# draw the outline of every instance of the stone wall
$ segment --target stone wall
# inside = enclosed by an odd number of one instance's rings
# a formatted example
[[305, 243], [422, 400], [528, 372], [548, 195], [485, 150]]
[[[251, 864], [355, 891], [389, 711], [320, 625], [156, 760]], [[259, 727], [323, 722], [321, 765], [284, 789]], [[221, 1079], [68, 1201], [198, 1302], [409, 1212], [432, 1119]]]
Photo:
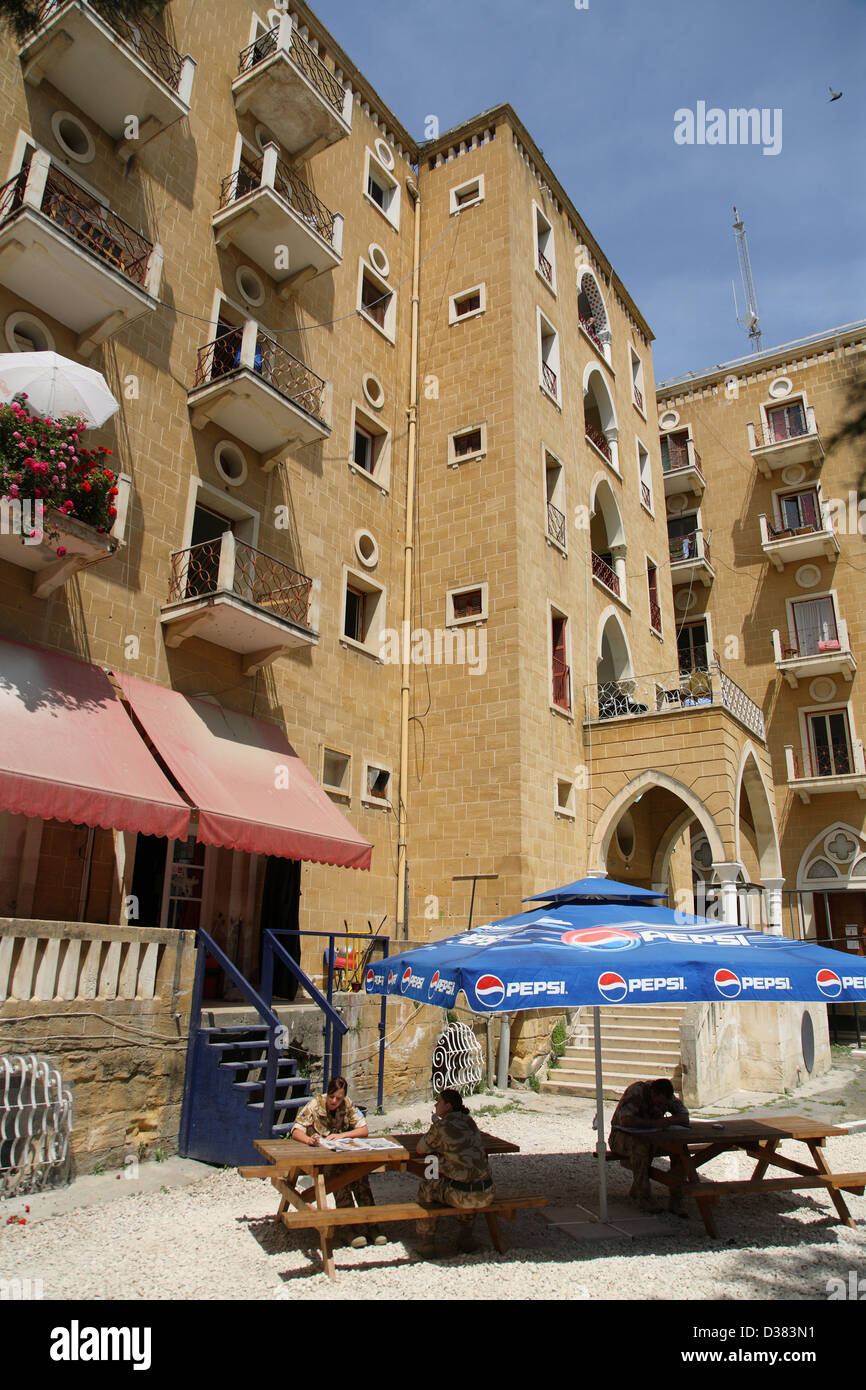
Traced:
[[[739, 1090], [781, 1093], [829, 1070], [831, 1063], [826, 1006], [822, 1004], [802, 1004], [724, 1003], [693, 1004], [687, 1008], [681, 1027], [682, 1091], [686, 1105], [701, 1106], [714, 1103]], [[815, 1058], [811, 1072], [806, 1070], [801, 1033], [805, 1013], [812, 1018]]]

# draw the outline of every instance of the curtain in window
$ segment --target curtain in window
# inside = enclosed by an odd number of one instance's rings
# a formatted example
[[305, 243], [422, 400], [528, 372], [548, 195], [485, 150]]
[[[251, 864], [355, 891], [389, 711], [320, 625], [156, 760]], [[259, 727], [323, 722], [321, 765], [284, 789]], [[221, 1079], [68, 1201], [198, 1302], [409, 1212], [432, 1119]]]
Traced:
[[834, 608], [831, 598], [797, 602], [794, 606], [794, 620], [799, 652], [801, 656], [818, 654], [818, 642], [838, 640]]

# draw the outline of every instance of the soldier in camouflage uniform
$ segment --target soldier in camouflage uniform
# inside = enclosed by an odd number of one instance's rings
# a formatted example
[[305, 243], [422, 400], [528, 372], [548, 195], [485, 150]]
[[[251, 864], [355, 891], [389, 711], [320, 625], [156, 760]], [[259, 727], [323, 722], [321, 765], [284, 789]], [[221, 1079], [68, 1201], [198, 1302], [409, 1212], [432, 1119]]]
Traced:
[[[623, 1094], [613, 1114], [608, 1147], [633, 1171], [633, 1183], [628, 1195], [644, 1210], [657, 1210], [650, 1192], [649, 1173], [652, 1157], [650, 1146], [635, 1135], [623, 1130], [659, 1129], [689, 1125], [689, 1111], [675, 1096], [671, 1082], [663, 1078], [651, 1082], [637, 1081], [629, 1086]], [[687, 1216], [682, 1200], [681, 1183], [685, 1175], [681, 1158], [673, 1154], [670, 1161], [673, 1184], [670, 1190], [669, 1209], [677, 1215]]]
[[[326, 1095], [313, 1097], [297, 1116], [291, 1138], [317, 1147], [321, 1137], [340, 1135], [347, 1137], [367, 1137], [369, 1133], [365, 1118], [348, 1098], [346, 1078], [336, 1077], [329, 1082]], [[334, 1192], [335, 1205], [340, 1208], [375, 1205], [368, 1177], [364, 1177]], [[368, 1235], [373, 1244], [380, 1245], [387, 1243], [387, 1239], [375, 1226], [369, 1226], [366, 1234], [359, 1228], [348, 1228], [347, 1235], [353, 1248], [361, 1248], [367, 1244]]]
[[[435, 1106], [435, 1117], [429, 1130], [418, 1142], [416, 1153], [436, 1160], [437, 1174], [420, 1182], [417, 1201], [426, 1206], [444, 1205], [466, 1210], [467, 1215], [459, 1217], [459, 1249], [466, 1251], [473, 1249], [472, 1230], [476, 1210], [488, 1205], [494, 1200], [494, 1188], [482, 1138], [459, 1093], [449, 1089], [441, 1092]], [[435, 1221], [423, 1219], [416, 1223], [417, 1234], [422, 1238], [420, 1249], [422, 1254], [434, 1254]]]

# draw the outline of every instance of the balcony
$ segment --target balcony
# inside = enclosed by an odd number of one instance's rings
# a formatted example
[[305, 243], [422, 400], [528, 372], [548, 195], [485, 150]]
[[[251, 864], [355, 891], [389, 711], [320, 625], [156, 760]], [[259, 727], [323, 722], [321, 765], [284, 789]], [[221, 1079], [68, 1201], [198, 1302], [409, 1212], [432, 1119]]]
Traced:
[[[109, 0], [43, 0], [38, 27], [27, 38], [19, 52], [26, 82], [37, 87], [46, 79], [115, 140], [117, 156], [126, 161], [157, 133], [189, 114], [195, 63], [191, 56], [181, 56], [158, 30], [143, 17], [129, 18]], [[135, 113], [139, 123], [136, 138], [127, 138], [130, 113]]]
[[163, 251], [58, 170], [45, 153], [36, 151], [30, 164], [0, 188], [0, 284], [78, 334], [77, 353], [88, 357], [101, 341], [135, 318], [156, 308], [162, 273]]
[[703, 494], [705, 486], [701, 457], [691, 439], [682, 442], [667, 438], [662, 460], [665, 497], [683, 493]]
[[579, 312], [579, 323], [581, 328], [591, 340], [601, 355], [604, 356], [604, 346], [599, 332], [596, 326], [596, 322], [593, 316]]
[[317, 645], [319, 583], [239, 540], [228, 530], [220, 538], [174, 553], [168, 602], [161, 610], [166, 646], [174, 649], [193, 636], [241, 654], [244, 676], [269, 665], [290, 649]]
[[850, 648], [847, 623], [839, 618], [836, 624], [836, 634], [823, 640], [794, 637], [794, 646], [783, 643], [778, 629], [771, 630], [775, 664], [792, 689], [796, 689], [800, 680], [809, 680], [818, 675], [842, 675], [847, 682], [851, 682], [858, 666]]
[[760, 708], [722, 669], [717, 662], [713, 662], [705, 669], [669, 672], [649, 676], [627, 677], [614, 681], [586, 687], [586, 717], [588, 722], [689, 712], [714, 706], [724, 708], [742, 725], [761, 740], [765, 739], [764, 717]]
[[330, 428], [323, 418], [326, 383], [276, 341], [260, 331], [255, 320], [248, 320], [243, 328], [233, 329], [199, 349], [194, 387], [187, 396], [194, 428], [200, 429], [212, 421], [260, 454], [266, 471], [276, 464], [291, 444], [307, 444], [330, 437]]
[[643, 414], [645, 413], [643, 394], [635, 382], [633, 385], [633, 402], [637, 409]]
[[714, 571], [710, 559], [710, 542], [703, 532], [698, 530], [685, 536], [669, 538], [669, 549], [673, 587], [700, 582], [709, 588], [714, 579]]
[[545, 362], [542, 362], [541, 367], [543, 388], [553, 399], [558, 405], [559, 402], [558, 379], [556, 372]]
[[591, 423], [585, 421], [585, 437], [595, 448], [612, 467], [613, 465], [613, 454], [609, 442], [601, 431]]
[[851, 744], [823, 750], [821, 755], [808, 753], [805, 767], [801, 768], [800, 759], [790, 744], [785, 746], [786, 769], [788, 786], [797, 794], [803, 804], [809, 804], [813, 795], [831, 793], [835, 794], [854, 793], [861, 799], [866, 800], [866, 766], [862, 740], [853, 740]]
[[776, 529], [768, 521], [766, 515], [759, 515], [759, 521], [762, 551], [780, 573], [786, 564], [813, 558], [832, 560], [839, 554], [839, 543], [825, 516], [818, 522], [808, 523], [798, 527]]
[[288, 154], [310, 158], [315, 153], [349, 135], [351, 130], [352, 96], [297, 31], [289, 15], [285, 14], [276, 28], [262, 34], [239, 55], [239, 73], [231, 86], [238, 114], [248, 113], [267, 127]]
[[[212, 219], [217, 245], [233, 245], [262, 268], [286, 291], [320, 274], [337, 268], [342, 262], [343, 218], [326, 207], [293, 169], [279, 159], [277, 147], [271, 143], [265, 147], [263, 158], [255, 163], [242, 159], [239, 168], [222, 180], [220, 208]], [[275, 246], [288, 247], [288, 264], [280, 269], [275, 266]]]
[[552, 659], [552, 704], [557, 708], [566, 712], [571, 713], [572, 706], [571, 699], [570, 668], [562, 659], [554, 655]]
[[591, 566], [593, 579], [597, 580], [601, 585], [618, 598], [621, 597], [620, 579], [611, 566], [603, 557], [591, 551]]
[[552, 264], [540, 249], [538, 249], [537, 256], [537, 268], [542, 277], [549, 286], [553, 289], [554, 281]]
[[[101, 533], [91, 526], [54, 510], [47, 510], [41, 523], [32, 503], [25, 501], [16, 517], [13, 511], [15, 505], [5, 500], [0, 506], [0, 560], [32, 572], [32, 592], [35, 598], [47, 599], [77, 573], [111, 557], [118, 548], [118, 541], [109, 534]], [[59, 556], [58, 549], [63, 549], [66, 554]]]
[[814, 409], [810, 407], [783, 422], [774, 417], [767, 425], [761, 424], [757, 428], [749, 422], [748, 431], [750, 451], [760, 472], [768, 479], [773, 472], [794, 464], [810, 464], [817, 467], [823, 462], [824, 450], [815, 422]]
[[547, 538], [564, 551], [566, 550], [566, 519], [564, 514], [550, 502], [547, 502]]

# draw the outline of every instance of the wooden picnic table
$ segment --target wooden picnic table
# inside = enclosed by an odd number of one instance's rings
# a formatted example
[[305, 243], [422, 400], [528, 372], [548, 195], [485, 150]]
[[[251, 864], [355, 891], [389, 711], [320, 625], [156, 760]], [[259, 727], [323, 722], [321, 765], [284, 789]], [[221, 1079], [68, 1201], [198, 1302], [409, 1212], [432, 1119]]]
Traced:
[[[365, 1207], [329, 1208], [326, 1198], [335, 1191], [377, 1171], [407, 1171], [423, 1178], [426, 1159], [415, 1151], [422, 1133], [370, 1136], [366, 1142], [382, 1137], [393, 1145], [379, 1149], [333, 1150], [292, 1140], [255, 1140], [254, 1145], [267, 1161], [265, 1166], [243, 1166], [238, 1171], [246, 1178], [268, 1178], [281, 1196], [275, 1219], [289, 1229], [312, 1229], [318, 1232], [325, 1272], [334, 1279], [333, 1240], [336, 1228], [347, 1226], [370, 1226], [386, 1222], [465, 1214], [463, 1208], [426, 1208], [414, 1201]], [[504, 1249], [496, 1214], [512, 1219], [517, 1209], [546, 1203], [544, 1197], [497, 1197], [490, 1209], [482, 1208], [494, 1245], [501, 1253]], [[482, 1132], [487, 1154], [517, 1153], [520, 1147]], [[300, 1191], [297, 1184], [301, 1176], [310, 1176], [312, 1185]]]
[[[694, 1122], [688, 1127], [651, 1130], [625, 1129], [628, 1134], [647, 1143], [655, 1152], [679, 1156], [686, 1171], [681, 1193], [696, 1199], [707, 1233], [714, 1238], [718, 1235], [713, 1209], [721, 1196], [748, 1195], [772, 1191], [823, 1188], [827, 1190], [841, 1220], [852, 1228], [855, 1224], [842, 1195], [844, 1191], [862, 1196], [866, 1182], [866, 1172], [833, 1174], [822, 1151], [827, 1138], [845, 1135], [846, 1130], [797, 1116], [781, 1116], [755, 1119], [738, 1117], [716, 1122]], [[734, 1181], [717, 1181], [701, 1177], [698, 1169], [722, 1153], [742, 1151], [757, 1161], [750, 1178]], [[811, 1156], [811, 1165], [777, 1153], [778, 1147], [785, 1139], [803, 1143]], [[671, 1189], [677, 1185], [671, 1174], [650, 1166], [649, 1177]], [[764, 1176], [770, 1167], [784, 1170], [786, 1177]]]

